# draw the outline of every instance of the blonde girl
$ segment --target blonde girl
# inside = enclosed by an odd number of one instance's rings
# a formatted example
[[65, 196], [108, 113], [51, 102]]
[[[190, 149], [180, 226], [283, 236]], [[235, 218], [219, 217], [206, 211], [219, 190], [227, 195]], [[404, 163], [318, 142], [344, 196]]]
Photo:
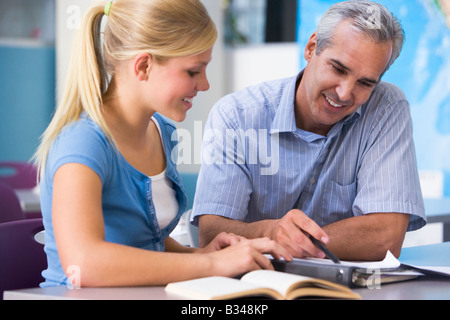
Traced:
[[[171, 138], [175, 128], [168, 120], [182, 121], [191, 107], [196, 94], [209, 88], [206, 71], [217, 35], [215, 26], [200, 0], [118, 0], [93, 6], [86, 14], [80, 31], [75, 41], [64, 95], [36, 153], [36, 158], [41, 174], [41, 202], [46, 234], [45, 248], [48, 259], [48, 267], [43, 273], [46, 281], [40, 286], [70, 285], [103, 286], [162, 285], [170, 282], [212, 275], [234, 276], [255, 269], [273, 267], [262, 253], [270, 253], [277, 258], [291, 258], [287, 252], [274, 242], [267, 239], [248, 240], [231, 234], [221, 234], [203, 249], [183, 247], [169, 236], [185, 210], [186, 198], [180, 176], [170, 155], [177, 144]], [[105, 26], [101, 33], [102, 20]]]

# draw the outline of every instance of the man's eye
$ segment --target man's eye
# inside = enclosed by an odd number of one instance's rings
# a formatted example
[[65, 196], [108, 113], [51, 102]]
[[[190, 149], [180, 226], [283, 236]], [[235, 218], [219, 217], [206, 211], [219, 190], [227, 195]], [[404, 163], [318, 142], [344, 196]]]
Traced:
[[345, 74], [345, 70], [342, 69], [338, 67], [334, 66], [332, 66], [334, 71], [338, 74]]
[[360, 83], [363, 87], [370, 88], [374, 87], [374, 84], [370, 82], [362, 81], [360, 81]]
[[193, 71], [188, 71], [188, 74], [192, 77], [196, 76], [199, 72]]

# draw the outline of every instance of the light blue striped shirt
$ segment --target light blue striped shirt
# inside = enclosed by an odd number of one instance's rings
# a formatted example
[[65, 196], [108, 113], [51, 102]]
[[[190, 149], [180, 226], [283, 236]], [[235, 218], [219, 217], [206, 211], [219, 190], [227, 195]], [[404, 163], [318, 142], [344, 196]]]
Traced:
[[298, 129], [295, 122], [294, 103], [297, 76], [292, 78], [270, 81], [224, 97], [213, 108], [206, 124], [202, 152], [202, 165], [199, 176], [193, 210], [193, 223], [198, 224], [197, 217], [206, 214], [218, 215], [241, 221], [252, 222], [264, 219], [279, 219], [295, 206], [322, 226], [347, 218], [371, 213], [392, 212], [411, 214], [408, 231], [415, 230], [427, 224], [418, 175], [409, 105], [402, 91], [394, 85], [382, 82], [377, 85], [369, 101], [355, 112], [333, 126], [327, 137]]

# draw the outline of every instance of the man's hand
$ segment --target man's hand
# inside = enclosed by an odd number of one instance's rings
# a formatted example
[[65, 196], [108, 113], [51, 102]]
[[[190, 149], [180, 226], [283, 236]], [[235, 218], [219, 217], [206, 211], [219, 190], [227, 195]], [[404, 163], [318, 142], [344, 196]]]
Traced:
[[224, 231], [250, 239], [265, 237], [275, 241], [287, 250], [290, 255], [297, 258], [312, 257], [324, 258], [325, 254], [313, 244], [309, 238], [310, 235], [325, 244], [329, 241], [328, 235], [311, 219], [302, 211], [294, 209], [288, 212], [282, 219], [274, 220], [263, 220], [251, 223], [242, 222], [215, 215], [206, 215], [200, 216], [199, 223], [199, 233], [200, 247], [205, 247], [213, 241], [214, 237]]
[[291, 255], [298, 258], [313, 257], [324, 258], [325, 254], [313, 244], [309, 238], [310, 235], [322, 242], [322, 243], [327, 244], [329, 240], [327, 235], [318, 225], [303, 212], [299, 210], [293, 209], [287, 213], [284, 217], [278, 220], [272, 220], [271, 227], [269, 233], [269, 237], [274, 240], [287, 249]]

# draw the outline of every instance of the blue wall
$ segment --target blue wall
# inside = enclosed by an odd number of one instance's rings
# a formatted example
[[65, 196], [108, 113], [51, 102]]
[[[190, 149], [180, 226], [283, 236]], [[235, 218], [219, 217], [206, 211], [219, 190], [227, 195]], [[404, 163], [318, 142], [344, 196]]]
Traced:
[[0, 161], [8, 160], [25, 161], [30, 159], [39, 143], [40, 136], [47, 126], [55, 106], [55, 49], [51, 47], [22, 47], [0, 46]]

